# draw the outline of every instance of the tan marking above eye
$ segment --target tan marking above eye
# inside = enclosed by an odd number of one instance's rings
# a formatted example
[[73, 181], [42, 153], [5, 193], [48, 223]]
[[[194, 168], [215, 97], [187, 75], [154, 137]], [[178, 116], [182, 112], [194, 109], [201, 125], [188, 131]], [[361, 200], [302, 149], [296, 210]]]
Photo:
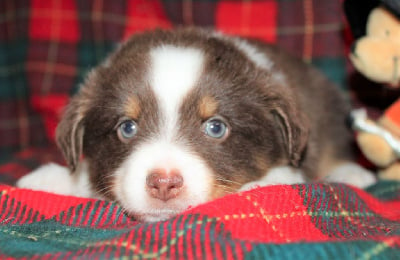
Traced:
[[137, 119], [139, 116], [141, 112], [140, 102], [137, 96], [133, 95], [129, 97], [128, 97], [124, 105], [124, 110], [126, 114], [126, 116], [133, 119]]
[[205, 96], [200, 100], [199, 105], [199, 114], [202, 119], [207, 119], [215, 115], [217, 111], [218, 107], [218, 103], [213, 97], [209, 96]]
[[263, 153], [258, 153], [254, 155], [255, 167], [256, 165], [257, 169], [263, 172], [265, 172], [272, 166], [268, 164], [265, 158], [267, 156]]

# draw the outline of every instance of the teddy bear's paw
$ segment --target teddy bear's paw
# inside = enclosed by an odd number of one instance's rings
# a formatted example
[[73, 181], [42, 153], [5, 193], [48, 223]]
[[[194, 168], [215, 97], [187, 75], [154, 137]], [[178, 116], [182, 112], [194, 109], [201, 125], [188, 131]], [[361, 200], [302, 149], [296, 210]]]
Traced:
[[385, 167], [389, 165], [397, 159], [393, 150], [383, 137], [381, 137], [374, 134], [366, 133], [359, 133], [357, 137], [357, 141], [359, 146], [366, 158], [368, 158], [371, 162], [380, 167]]
[[379, 172], [379, 178], [387, 180], [395, 180], [400, 181], [400, 162], [396, 163], [395, 163], [389, 167]]
[[374, 173], [373, 173], [354, 163], [349, 162], [341, 165], [337, 167], [332, 171], [329, 174], [325, 179], [325, 181], [332, 182], [337, 182], [347, 184], [361, 188], [365, 188], [376, 183], [377, 180]]

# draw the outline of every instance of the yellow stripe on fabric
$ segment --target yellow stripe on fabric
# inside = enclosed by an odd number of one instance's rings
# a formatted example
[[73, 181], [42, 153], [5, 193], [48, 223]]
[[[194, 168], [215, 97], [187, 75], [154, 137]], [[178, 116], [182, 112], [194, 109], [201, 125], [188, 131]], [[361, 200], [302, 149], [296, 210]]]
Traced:
[[[349, 223], [362, 226], [363, 227], [372, 228], [370, 229], [375, 229], [379, 226], [373, 226], [365, 224], [367, 223], [362, 223], [361, 220], [358, 220], [354, 219], [352, 213], [345, 209], [343, 205], [339, 199], [338, 195], [335, 189], [330, 185], [329, 186], [329, 190], [331, 191], [336, 202], [339, 210], [341, 214], [339, 215], [344, 217]], [[359, 215], [366, 216], [365, 212]]]
[[375, 257], [382, 253], [387, 249], [393, 246], [395, 243], [397, 239], [398, 238], [389, 238], [391, 239], [387, 239], [379, 243], [370, 250], [369, 250], [362, 255], [359, 259], [367, 260]]
[[[246, 200], [247, 200], [252, 203], [253, 206], [260, 212], [261, 216], [261, 218], [265, 220], [270, 227], [271, 227], [273, 231], [279, 235], [279, 237], [283, 239], [287, 242], [291, 242], [291, 240], [289, 239], [281, 232], [279, 230], [272, 222], [271, 224], [271, 220], [273, 220], [272, 216], [267, 214], [266, 213], [265, 209], [260, 206], [258, 202], [253, 200], [250, 196], [245, 196]], [[239, 195], [241, 195], [240, 193]]]
[[304, 43], [303, 56], [303, 60], [306, 62], [311, 62], [313, 50], [313, 43], [314, 25], [313, 0], [304, 0], [304, 14], [305, 20]]

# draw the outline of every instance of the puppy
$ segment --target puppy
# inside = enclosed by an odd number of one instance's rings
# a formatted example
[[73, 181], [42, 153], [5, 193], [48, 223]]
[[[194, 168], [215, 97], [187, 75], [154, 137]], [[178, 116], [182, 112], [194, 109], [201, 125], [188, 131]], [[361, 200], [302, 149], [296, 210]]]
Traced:
[[[169, 31], [158, 30], [134, 36], [126, 42], [103, 63], [90, 73], [77, 96], [72, 99], [57, 129], [57, 142], [67, 161], [69, 169], [53, 164], [45, 166], [21, 179], [17, 186], [79, 196], [96, 197], [116, 201], [137, 219], [144, 221], [156, 221], [166, 219], [188, 208], [229, 193], [253, 188], [259, 185], [305, 182], [327, 178], [333, 181], [342, 180], [361, 187], [374, 183], [374, 177], [363, 169], [351, 163], [350, 134], [344, 124], [349, 108], [335, 86], [316, 70], [289, 56], [279, 49], [257, 41], [227, 36], [219, 33], [192, 28]], [[85, 161], [79, 162], [83, 154]]]

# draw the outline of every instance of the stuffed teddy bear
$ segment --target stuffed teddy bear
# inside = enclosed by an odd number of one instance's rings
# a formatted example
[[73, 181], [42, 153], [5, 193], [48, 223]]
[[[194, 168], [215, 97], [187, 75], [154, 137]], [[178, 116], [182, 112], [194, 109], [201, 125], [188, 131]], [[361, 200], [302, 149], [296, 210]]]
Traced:
[[350, 55], [350, 59], [357, 70], [370, 80], [380, 83], [388, 83], [392, 86], [398, 86], [400, 82], [400, 19], [399, 19], [387, 9], [383, 7], [377, 7], [370, 12], [366, 27], [366, 36], [362, 37], [355, 42], [352, 47], [352, 51]]
[[[365, 29], [366, 35], [357, 39], [351, 49], [350, 59], [357, 70], [363, 74], [366, 78], [379, 83], [383, 83], [390, 87], [399, 88], [400, 84], [400, 18], [394, 13], [397, 11], [400, 15], [400, 7], [396, 10], [392, 6], [377, 6], [372, 9], [368, 16]], [[353, 118], [352, 125], [357, 133], [357, 142], [362, 152], [372, 163], [381, 168], [380, 177], [386, 179], [393, 179], [400, 180], [400, 98], [394, 104], [389, 107], [379, 119], [375, 122], [367, 118], [365, 111], [357, 111], [352, 113]]]
[[400, 180], [400, 98], [375, 122], [367, 118], [365, 109], [352, 111], [352, 126], [357, 132], [357, 136], [356, 140], [365, 157], [377, 166], [381, 168], [380, 173], [380, 178], [385, 179], [389, 179]]

